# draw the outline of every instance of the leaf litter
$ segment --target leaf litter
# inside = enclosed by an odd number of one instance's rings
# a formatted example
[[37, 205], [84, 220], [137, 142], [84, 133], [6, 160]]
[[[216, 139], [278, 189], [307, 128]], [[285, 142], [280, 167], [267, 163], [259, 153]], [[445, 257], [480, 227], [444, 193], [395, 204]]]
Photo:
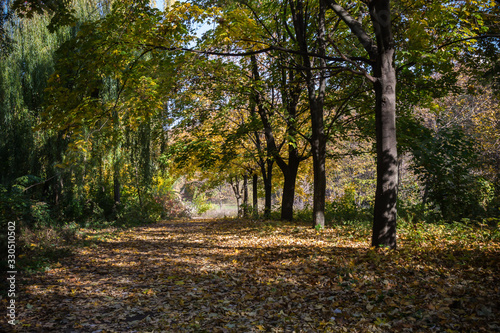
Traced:
[[316, 231], [308, 226], [288, 223], [241, 220], [194, 220], [190, 221], [171, 221], [123, 231], [90, 247], [76, 248], [73, 256], [62, 259], [48, 271], [24, 277], [18, 302], [17, 325], [8, 327], [20, 332], [251, 332], [500, 332], [499, 241], [452, 241], [443, 234], [434, 235], [432, 241], [414, 241], [414, 235], [401, 233], [399, 250], [391, 251], [369, 249], [368, 234], [346, 226]]

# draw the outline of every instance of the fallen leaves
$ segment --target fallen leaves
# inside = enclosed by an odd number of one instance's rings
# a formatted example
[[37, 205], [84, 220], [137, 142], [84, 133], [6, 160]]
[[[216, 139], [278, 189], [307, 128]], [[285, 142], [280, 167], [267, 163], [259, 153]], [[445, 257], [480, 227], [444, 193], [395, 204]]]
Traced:
[[492, 241], [487, 244], [455, 242], [436, 233], [433, 246], [413, 243], [403, 234], [403, 248], [398, 251], [370, 251], [364, 238], [359, 239], [353, 230], [337, 228], [325, 229], [320, 234], [306, 226], [282, 224], [269, 226], [249, 221], [177, 221], [133, 229], [98, 242], [97, 246], [78, 249], [74, 256], [63, 260], [47, 272], [27, 277], [24, 282], [16, 329], [21, 332], [54, 330], [73, 332], [261, 332], [397, 332], [468, 331], [487, 332], [500, 331], [499, 243]]

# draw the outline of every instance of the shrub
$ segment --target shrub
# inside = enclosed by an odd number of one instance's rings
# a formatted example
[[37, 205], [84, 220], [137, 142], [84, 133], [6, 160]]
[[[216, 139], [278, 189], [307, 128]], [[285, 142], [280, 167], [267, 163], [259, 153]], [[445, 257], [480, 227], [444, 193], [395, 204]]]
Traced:
[[190, 217], [191, 213], [190, 209], [184, 205], [182, 201], [172, 192], [167, 192], [166, 194], [160, 195], [155, 196], [155, 201], [159, 204], [162, 209], [162, 218], [175, 218]]
[[355, 187], [352, 185], [346, 187], [343, 195], [330, 202], [326, 203], [325, 212], [325, 217], [327, 221], [339, 222], [354, 221], [364, 221], [372, 219], [372, 207], [368, 204], [364, 206], [358, 204], [357, 195]]
[[466, 217], [475, 217], [485, 213], [485, 208], [491, 199], [492, 187], [484, 180], [471, 172], [477, 163], [477, 155], [474, 149], [474, 140], [465, 134], [463, 130], [457, 127], [442, 128], [435, 134], [429, 131], [427, 136], [421, 139], [419, 146], [413, 151], [414, 159], [414, 171], [426, 188], [426, 194], [423, 202], [428, 202], [440, 211], [444, 219], [448, 221], [459, 220]]
[[201, 215], [206, 212], [212, 209], [213, 205], [207, 201], [204, 193], [199, 193], [198, 190], [195, 190], [195, 193], [193, 197], [192, 203], [196, 212], [196, 214]]

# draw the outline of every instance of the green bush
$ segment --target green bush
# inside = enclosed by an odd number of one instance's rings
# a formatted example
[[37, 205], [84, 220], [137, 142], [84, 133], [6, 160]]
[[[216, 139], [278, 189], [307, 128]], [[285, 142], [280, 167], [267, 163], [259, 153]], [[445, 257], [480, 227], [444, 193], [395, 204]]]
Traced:
[[442, 217], [448, 221], [455, 221], [460, 219], [480, 216], [485, 214], [487, 206], [492, 197], [492, 187], [488, 182], [472, 172], [477, 163], [477, 156], [474, 146], [474, 140], [457, 127], [441, 128], [438, 132], [434, 133], [429, 130], [426, 137], [422, 138], [418, 146], [413, 150], [414, 160], [413, 169], [425, 187], [424, 203], [429, 203], [441, 212]]
[[34, 184], [38, 183], [42, 180], [36, 176], [27, 175], [16, 179], [10, 187], [0, 185], [0, 203], [1, 219], [3, 223], [10, 221], [20, 221], [34, 228], [39, 228], [52, 225], [54, 222], [50, 205], [43, 201], [38, 200], [35, 196], [31, 196], [28, 192], [30, 186]]
[[31, 215], [33, 222], [33, 227], [38, 228], [47, 227], [53, 224], [54, 222], [51, 217], [51, 212], [50, 207], [47, 203], [43, 202], [35, 202], [37, 201], [31, 203]]
[[325, 217], [327, 221], [332, 221], [333, 223], [351, 221], [364, 221], [372, 219], [372, 208], [370, 204], [364, 207], [358, 204], [357, 195], [355, 187], [352, 185], [345, 188], [343, 195], [330, 202], [326, 202], [325, 213]]
[[205, 194], [206, 193], [199, 193], [197, 189], [196, 188], [193, 198], [192, 203], [197, 214], [200, 215], [212, 209], [213, 209], [213, 205], [207, 201]]

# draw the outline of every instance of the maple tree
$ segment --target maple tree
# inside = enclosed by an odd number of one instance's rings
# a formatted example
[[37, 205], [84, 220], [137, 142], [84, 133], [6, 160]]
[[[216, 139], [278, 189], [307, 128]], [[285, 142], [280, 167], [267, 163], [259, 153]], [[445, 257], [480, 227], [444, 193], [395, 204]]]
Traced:
[[[417, 38], [406, 38], [402, 40], [411, 42], [415, 40], [418, 45], [405, 45], [400, 49], [404, 55], [402, 60], [395, 52], [400, 46], [400, 36], [394, 37], [392, 30], [391, 5], [390, 1], [366, 1], [368, 12], [375, 35], [375, 41], [368, 35], [366, 28], [337, 2], [328, 0], [326, 2], [330, 8], [349, 28], [354, 36], [365, 50], [368, 55], [368, 59], [357, 60], [357, 69], [359, 74], [371, 76], [370, 81], [374, 83], [375, 99], [377, 158], [377, 191], [375, 197], [375, 206], [372, 245], [396, 247], [396, 205], [398, 180], [396, 128], [396, 65], [394, 61], [403, 61], [405, 54], [414, 52], [418, 53], [427, 51], [422, 43], [430, 43], [440, 49], [439, 41], [425, 38], [433, 32], [420, 33]], [[447, 4], [452, 12], [457, 13], [458, 21], [463, 22], [458, 37], [462, 33], [469, 37], [477, 32], [481, 33], [482, 24], [473, 25], [467, 19], [460, 16], [462, 10], [458, 10], [453, 4]], [[466, 2], [477, 10], [491, 7], [491, 3], [483, 7], [477, 2]], [[433, 61], [434, 65], [440, 65], [440, 61], [445, 66], [450, 62], [437, 56]], [[372, 68], [370, 75], [363, 70], [362, 61], [367, 62]], [[443, 20], [439, 15], [442, 11], [437, 11], [425, 17], [431, 19], [433, 14]], [[409, 12], [401, 12], [397, 21], [409, 15]], [[457, 20], [457, 17], [447, 17], [449, 21]], [[418, 23], [418, 20], [410, 20], [402, 22]], [[440, 34], [441, 37], [449, 38], [446, 34]], [[423, 25], [427, 27], [428, 23], [424, 21]], [[470, 13], [463, 10], [466, 16]], [[426, 5], [424, 10], [430, 10]], [[417, 59], [412, 64], [419, 63]], [[421, 27], [414, 27], [415, 31]], [[452, 34], [451, 38], [458, 38]]]

